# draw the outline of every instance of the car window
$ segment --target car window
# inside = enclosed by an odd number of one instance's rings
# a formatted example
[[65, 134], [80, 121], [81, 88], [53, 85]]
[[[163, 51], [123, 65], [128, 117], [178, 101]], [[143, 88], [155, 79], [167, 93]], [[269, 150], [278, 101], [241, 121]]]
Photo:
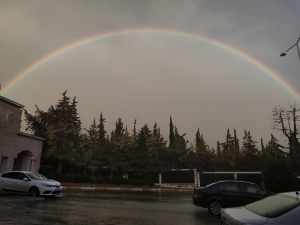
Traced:
[[266, 191], [265, 191], [261, 188], [257, 186], [250, 184], [240, 184], [240, 189], [242, 193], [254, 194], [259, 195], [265, 195], [267, 194]]
[[243, 207], [250, 211], [254, 213], [265, 217], [274, 218], [284, 214], [292, 210], [300, 205], [298, 200], [297, 202], [296, 197], [291, 197], [280, 194], [277, 195], [268, 197], [245, 206]]
[[38, 173], [34, 173], [32, 172], [30, 173], [26, 173], [31, 179], [38, 180], [47, 180], [49, 179], [44, 176]]
[[212, 191], [219, 191], [220, 189], [220, 184], [215, 184], [208, 187], [208, 189]]
[[224, 186], [225, 191], [232, 192], [238, 192], [237, 184], [235, 183], [225, 183]]
[[222, 184], [219, 185], [219, 190], [220, 190], [224, 191], [225, 189], [224, 190], [224, 185]]
[[214, 186], [219, 184], [216, 182], [214, 183], [209, 184], [203, 187], [207, 188], [210, 187], [214, 187]]
[[12, 172], [3, 174], [2, 175], [1, 177], [15, 179], [16, 175], [16, 173], [15, 172]]
[[22, 178], [28, 178], [25, 174], [21, 173], [16, 173], [15, 179], [22, 180], [24, 179]]

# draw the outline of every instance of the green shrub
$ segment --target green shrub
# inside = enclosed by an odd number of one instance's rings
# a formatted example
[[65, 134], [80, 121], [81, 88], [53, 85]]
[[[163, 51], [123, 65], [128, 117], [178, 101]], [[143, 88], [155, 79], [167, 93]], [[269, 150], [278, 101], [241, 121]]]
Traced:
[[97, 183], [101, 184], [105, 183], [105, 179], [101, 176], [98, 176], [97, 179]]
[[121, 184], [126, 185], [128, 185], [129, 184], [129, 180], [125, 178], [123, 178], [122, 177]]
[[137, 180], [133, 179], [132, 178], [129, 182], [129, 184], [134, 186], [138, 185], [137, 182]]
[[151, 181], [150, 180], [147, 184], [149, 185], [147, 186], [155, 186], [155, 182]]
[[47, 177], [47, 178], [55, 180], [57, 179], [56, 173], [54, 172], [50, 172]]
[[120, 185], [122, 182], [123, 178], [116, 176], [115, 178], [114, 176], [113, 183], [113, 184], [118, 185]]
[[145, 181], [143, 180], [137, 180], [136, 185], [139, 186], [144, 186], [145, 185]]
[[73, 181], [74, 183], [78, 183], [82, 182], [82, 175], [79, 173], [75, 173], [73, 176]]
[[86, 183], [90, 182], [90, 178], [89, 178], [88, 174], [83, 174], [81, 178], [81, 181], [79, 182]]
[[73, 180], [73, 175], [68, 173], [68, 175], [67, 173], [64, 177], [64, 181], [67, 182], [72, 182]]
[[90, 179], [90, 183], [94, 184], [95, 182], [96, 184], [97, 178], [94, 176], [92, 176]]
[[62, 181], [64, 176], [62, 175], [64, 174], [56, 174], [56, 179], [54, 180], [61, 181]]
[[109, 177], [106, 179], [106, 183], [110, 184], [114, 184], [114, 179], [110, 177]]
[[267, 165], [265, 171], [263, 171], [265, 178], [264, 183], [265, 181], [265, 188], [273, 192], [277, 193], [281, 192], [294, 191], [298, 189], [296, 174], [294, 172], [291, 165], [284, 159], [280, 159], [276, 160], [271, 160]]

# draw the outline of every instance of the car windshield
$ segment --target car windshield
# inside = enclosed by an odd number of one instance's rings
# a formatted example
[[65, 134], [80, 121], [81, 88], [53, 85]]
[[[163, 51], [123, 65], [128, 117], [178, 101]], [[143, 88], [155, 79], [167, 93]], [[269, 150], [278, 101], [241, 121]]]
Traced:
[[28, 175], [31, 179], [38, 180], [47, 180], [49, 179], [41, 174], [37, 173], [26, 173], [26, 175]]
[[243, 207], [250, 211], [259, 215], [270, 218], [274, 218], [284, 214], [299, 206], [299, 201], [294, 197], [287, 196], [282, 194], [278, 194], [278, 195], [268, 197], [245, 206]]

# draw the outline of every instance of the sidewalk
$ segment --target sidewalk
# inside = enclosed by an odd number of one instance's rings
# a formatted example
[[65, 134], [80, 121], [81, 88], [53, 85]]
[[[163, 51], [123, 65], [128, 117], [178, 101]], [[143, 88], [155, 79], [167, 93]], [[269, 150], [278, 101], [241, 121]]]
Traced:
[[163, 185], [161, 186], [157, 185], [153, 186], [139, 186], [123, 185], [103, 184], [99, 184], [81, 183], [77, 183], [61, 182], [62, 185], [64, 190], [81, 190], [90, 191], [88, 190], [95, 191], [153, 191], [160, 192], [164, 191], [175, 192], [193, 192], [193, 187], [182, 187], [167, 185], [168, 186]]

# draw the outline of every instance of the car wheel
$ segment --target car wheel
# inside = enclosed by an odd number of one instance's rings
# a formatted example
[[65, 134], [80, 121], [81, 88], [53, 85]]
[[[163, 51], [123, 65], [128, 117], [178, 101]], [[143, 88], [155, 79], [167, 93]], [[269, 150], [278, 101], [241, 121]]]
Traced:
[[221, 203], [218, 201], [212, 201], [209, 203], [208, 210], [209, 212], [214, 215], [220, 215], [221, 210], [222, 206], [221, 208]]
[[30, 197], [39, 197], [39, 192], [38, 188], [34, 187], [32, 187], [29, 191], [28, 193]]

